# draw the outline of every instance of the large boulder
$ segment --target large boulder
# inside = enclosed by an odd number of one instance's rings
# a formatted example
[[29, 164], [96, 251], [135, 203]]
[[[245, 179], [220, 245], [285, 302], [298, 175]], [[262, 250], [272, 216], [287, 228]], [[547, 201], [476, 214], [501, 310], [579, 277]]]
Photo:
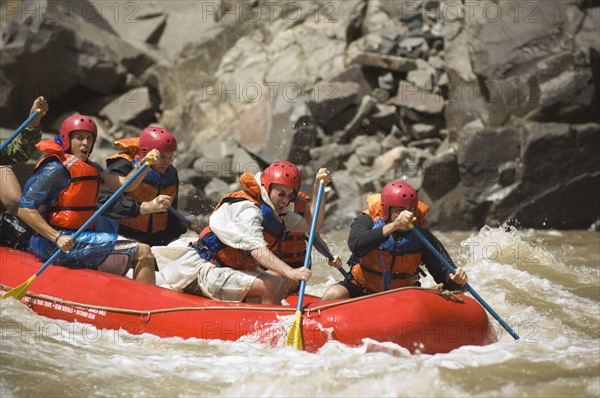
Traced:
[[591, 47], [598, 51], [598, 40], [579, 35], [580, 42], [576, 43], [574, 37], [581, 28], [582, 22], [586, 17], [586, 12], [575, 2], [559, 2], [532, 1], [526, 4], [501, 2], [496, 6], [498, 17], [509, 15], [517, 7], [524, 8], [518, 18], [500, 18], [495, 24], [482, 18], [466, 25], [468, 45], [473, 72], [477, 75], [480, 89], [488, 102], [499, 102], [509, 115], [548, 121], [564, 121], [568, 118], [581, 122], [597, 120], [598, 88], [593, 84], [589, 53]]
[[[600, 65], [600, 7], [586, 0], [556, 2], [367, 0], [319, 2], [237, 0], [180, 2], [153, 0], [141, 2], [94, 2], [86, 0], [4, 1], [0, 66], [2, 127], [15, 128], [34, 97], [42, 93], [50, 100], [52, 112], [43, 120], [44, 127], [56, 132], [63, 117], [76, 111], [93, 115], [101, 128], [94, 155], [102, 159], [115, 151], [111, 144], [115, 138], [138, 134], [145, 124], [156, 121], [176, 134], [180, 147], [176, 160], [183, 185], [182, 210], [208, 213], [216, 198], [226, 190], [239, 189], [238, 176], [245, 171], [255, 172], [277, 158], [297, 162], [307, 177], [325, 165], [335, 172], [335, 181], [327, 188], [327, 221], [324, 227], [346, 229], [365, 206], [365, 195], [379, 191], [388, 181], [401, 180], [414, 184], [424, 201], [431, 205], [430, 224], [440, 229], [466, 229], [511, 222], [538, 228], [587, 228], [598, 220], [598, 152]], [[311, 190], [309, 178], [302, 187]]]
[[[2, 89], [0, 104], [3, 125], [10, 125], [21, 119], [24, 109], [29, 109], [33, 99], [39, 95], [44, 95], [56, 107], [96, 114], [107, 103], [105, 97], [115, 98], [125, 90], [128, 75], [140, 75], [154, 62], [151, 57], [120, 39], [105, 21], [98, 3], [81, 0], [74, 2], [45, 0], [41, 1], [23, 1], [10, 22], [2, 27], [2, 55], [0, 59], [0, 82]], [[51, 120], [57, 113], [53, 112], [47, 116]]]
[[316, 145], [316, 133], [311, 123], [305, 123], [294, 118], [302, 111], [302, 101], [299, 105], [299, 111], [295, 113], [296, 108], [296, 102], [288, 100], [283, 90], [275, 90], [270, 100], [266, 97], [261, 98], [259, 102], [243, 114], [234, 129], [234, 134], [239, 144], [249, 152], [268, 163], [282, 159], [287, 159], [295, 163], [304, 164], [310, 160], [309, 150]]
[[491, 210], [490, 219], [503, 220], [512, 219], [524, 227], [541, 228], [589, 228], [591, 224], [599, 218], [600, 212], [600, 146], [600, 124], [569, 125], [565, 124], [529, 122], [521, 128], [522, 139], [520, 156], [522, 164], [517, 177], [518, 187], [511, 190], [507, 196], [495, 203]]

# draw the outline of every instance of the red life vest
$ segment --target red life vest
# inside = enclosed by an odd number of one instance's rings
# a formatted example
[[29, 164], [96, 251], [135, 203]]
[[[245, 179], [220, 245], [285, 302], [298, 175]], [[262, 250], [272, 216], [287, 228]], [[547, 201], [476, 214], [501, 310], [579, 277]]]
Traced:
[[[173, 174], [173, 178], [168, 178], [166, 185], [157, 186], [150, 177], [153, 171], [151, 169], [147, 175], [134, 191], [124, 193], [138, 202], [151, 201], [159, 195], [167, 195], [174, 197], [178, 194], [177, 180]], [[141, 214], [135, 217], [115, 219], [122, 225], [134, 230], [147, 233], [157, 233], [166, 229], [168, 220], [168, 212], [162, 212], [160, 213]], [[139, 153], [139, 137], [121, 139], [114, 142], [114, 147], [123, 152], [121, 152], [108, 158], [107, 160], [122, 158], [131, 163], [140, 158]], [[165, 174], [170, 171], [168, 168]]]
[[[198, 240], [193, 245], [202, 257], [215, 264], [241, 270], [255, 271], [259, 264], [247, 251], [242, 250], [228, 246], [220, 242], [208, 225], [200, 234]], [[244, 190], [226, 194], [215, 207], [213, 212], [217, 210], [223, 203], [231, 203], [243, 200], [247, 200], [259, 207], [262, 203], [260, 187], [251, 173], [244, 173], [240, 178], [240, 182]], [[263, 236], [269, 247], [277, 242], [277, 238], [270, 234], [263, 227]]]
[[[78, 229], [93, 215], [97, 208], [96, 203], [99, 190], [100, 172], [97, 167], [70, 154], [66, 153], [62, 147], [52, 140], [44, 140], [35, 145], [39, 150], [48, 153], [36, 164], [35, 171], [50, 159], [55, 157], [67, 169], [70, 175], [70, 182], [68, 186], [60, 191], [57, 202], [52, 207], [46, 217], [48, 224], [58, 229]], [[94, 222], [87, 229], [94, 230]]]
[[[410, 286], [419, 279], [419, 267], [421, 263], [421, 250], [422, 244], [415, 235], [409, 233], [407, 238], [399, 242], [394, 242], [391, 250], [384, 244], [359, 259], [357, 263], [353, 265], [351, 271], [355, 281], [372, 292], [379, 292], [385, 290], [384, 274], [389, 274], [389, 289]], [[374, 228], [380, 228], [387, 222], [381, 218], [381, 201], [380, 194], [367, 196], [368, 209], [363, 212], [370, 215], [374, 223]], [[420, 201], [414, 214], [417, 218], [417, 224], [423, 227], [425, 223], [425, 216], [430, 208]]]
[[[289, 232], [279, 241], [273, 246], [272, 250], [275, 255], [284, 262], [293, 268], [301, 268], [304, 264], [304, 259], [306, 255], [307, 244], [306, 235], [300, 232]], [[294, 207], [296, 212], [303, 216], [305, 215], [307, 206], [310, 202], [310, 197], [302, 192], [299, 192], [294, 202]]]

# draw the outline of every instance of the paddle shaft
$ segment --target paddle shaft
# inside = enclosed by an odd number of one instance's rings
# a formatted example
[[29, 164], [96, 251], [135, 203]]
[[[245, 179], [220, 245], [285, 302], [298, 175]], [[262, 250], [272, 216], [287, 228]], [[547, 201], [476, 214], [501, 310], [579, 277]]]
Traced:
[[[515, 340], [519, 340], [520, 338], [516, 332], [502, 319], [472, 287], [467, 282], [464, 286], [473, 296], [503, 327]], [[426, 238], [418, 228], [418, 227], [411, 225], [412, 230], [425, 245], [438, 259], [449, 271], [455, 274], [456, 270], [447, 260]]]
[[[144, 163], [122, 186], [118, 188], [110, 198], [71, 236], [74, 240], [85, 231], [89, 225], [111, 205], [117, 198], [149, 165], [148, 163]], [[35, 274], [36, 277], [40, 275], [60, 254], [62, 250], [58, 249], [44, 264]]]
[[[322, 199], [325, 184], [323, 180], [320, 181], [319, 187], [317, 196], [315, 204], [315, 210], [312, 221], [309, 234], [307, 247], [312, 249], [315, 239], [315, 234], [316, 228], [320, 206]], [[297, 312], [301, 312], [303, 303], [304, 293], [306, 285], [306, 281], [301, 279], [299, 289], [299, 295], [297, 307]], [[311, 250], [308, 250], [307, 249], [303, 267], [305, 268], [309, 268], [311, 255]]]
[[[327, 246], [319, 236], [315, 236], [315, 246], [317, 246], [323, 254], [327, 257], [330, 262], [334, 260], [334, 257], [329, 250]], [[339, 272], [345, 277], [347, 277], [347, 273], [342, 267], [338, 268]]]
[[[169, 205], [168, 212], [175, 217], [183, 224], [187, 227], [189, 228], [191, 226], [191, 222], [187, 219], [179, 212], [173, 207]], [[201, 231], [197, 230], [194, 232], [201, 233], [199, 232]]]
[[17, 137], [24, 128], [30, 124], [32, 120], [40, 114], [42, 113], [40, 109], [36, 109], [5, 141], [0, 145], [0, 153]]

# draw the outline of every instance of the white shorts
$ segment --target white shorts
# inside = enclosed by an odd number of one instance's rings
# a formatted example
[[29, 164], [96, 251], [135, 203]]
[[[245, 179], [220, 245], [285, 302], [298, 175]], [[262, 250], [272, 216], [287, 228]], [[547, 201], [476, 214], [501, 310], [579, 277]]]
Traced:
[[244, 300], [256, 278], [264, 272], [260, 271], [242, 271], [227, 267], [223, 267], [210, 263], [205, 263], [200, 269], [198, 273], [198, 283], [204, 295], [213, 299], [224, 301], [236, 301], [240, 302]]
[[[187, 245], [196, 238], [183, 238], [170, 243], [168, 246], [155, 246], [151, 248], [161, 274], [168, 288], [176, 291], [202, 295], [209, 298], [222, 301], [233, 301], [242, 302], [246, 297], [257, 277], [263, 275], [273, 278], [277, 277], [261, 270], [253, 271], [242, 271], [227, 267], [218, 266], [203, 259], [199, 256], [194, 248]], [[284, 286], [284, 279], [279, 277], [280, 286]], [[197, 287], [190, 286], [195, 282], [199, 283]]]

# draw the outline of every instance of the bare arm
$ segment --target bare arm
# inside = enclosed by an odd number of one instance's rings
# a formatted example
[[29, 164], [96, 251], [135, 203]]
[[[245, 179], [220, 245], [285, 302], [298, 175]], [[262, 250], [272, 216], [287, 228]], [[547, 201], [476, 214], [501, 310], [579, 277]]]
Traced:
[[290, 267], [282, 261], [269, 250], [267, 246], [262, 247], [251, 251], [251, 256], [260, 264], [264, 267], [281, 275], [288, 279], [295, 280], [303, 280], [307, 281], [311, 276], [311, 271], [304, 267], [296, 269]]
[[38, 233], [51, 241], [56, 243], [59, 248], [65, 252], [71, 250], [75, 245], [75, 240], [69, 236], [63, 235], [58, 231], [51, 227], [36, 209], [25, 208], [21, 207], [18, 211], [18, 216]]
[[[103, 186], [112, 190], [116, 190], [122, 186], [139, 168], [135, 168], [126, 176], [122, 176], [106, 171], [101, 171], [102, 184]], [[143, 180], [147, 172], [146, 168], [125, 190], [126, 192], [130, 192], [135, 190]]]
[[46, 100], [43, 96], [39, 96], [34, 102], [31, 108], [30, 113], [31, 115], [34, 111], [38, 110], [41, 112], [31, 121], [30, 126], [37, 127], [40, 125], [41, 120], [42, 116], [46, 114], [49, 110], [49, 106]]
[[[136, 167], [126, 176], [119, 175], [106, 170], [101, 173], [102, 180], [103, 182], [103, 186], [110, 189], [115, 190], [119, 188], [128, 180], [129, 180], [138, 169], [138, 167]], [[130, 192], [135, 190], [143, 180], [149, 168], [146, 168], [125, 190], [126, 192]], [[155, 161], [158, 157], [158, 150], [154, 149], [148, 153], [145, 157], [140, 160], [139, 165], [141, 165], [147, 161], [151, 163]]]

